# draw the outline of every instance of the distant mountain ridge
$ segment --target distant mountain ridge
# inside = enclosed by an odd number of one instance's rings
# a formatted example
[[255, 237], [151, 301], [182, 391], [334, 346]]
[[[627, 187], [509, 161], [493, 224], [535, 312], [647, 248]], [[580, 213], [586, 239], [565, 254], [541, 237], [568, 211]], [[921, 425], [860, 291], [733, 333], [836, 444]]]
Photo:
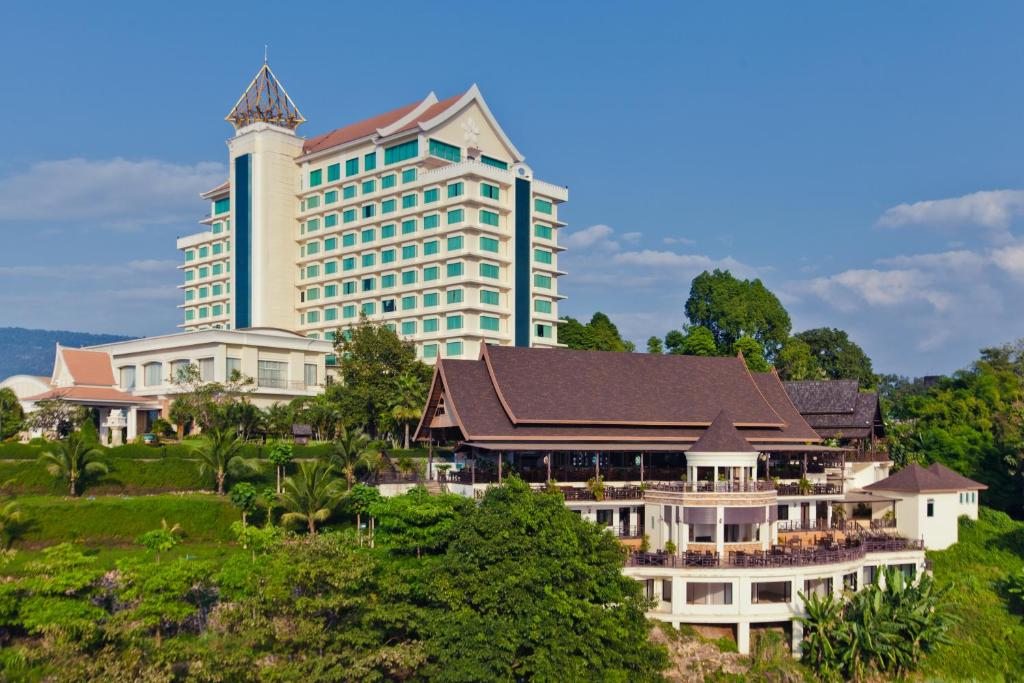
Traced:
[[16, 374], [25, 374], [47, 376], [52, 375], [55, 345], [59, 343], [64, 346], [75, 347], [94, 345], [126, 340], [133, 337], [115, 335], [86, 333], [70, 331], [29, 329], [14, 327], [0, 327], [0, 380]]

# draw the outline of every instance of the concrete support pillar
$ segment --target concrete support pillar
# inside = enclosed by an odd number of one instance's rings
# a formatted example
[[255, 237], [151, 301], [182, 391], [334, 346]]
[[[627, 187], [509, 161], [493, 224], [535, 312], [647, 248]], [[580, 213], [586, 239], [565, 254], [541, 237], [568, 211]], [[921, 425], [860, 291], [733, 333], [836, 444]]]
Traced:
[[761, 545], [763, 550], [768, 550], [772, 543], [771, 534], [772, 536], [771, 528], [771, 524], [767, 522], [759, 523], [759, 534]]
[[138, 413], [137, 408], [133, 407], [128, 410], [127, 417], [127, 441], [132, 442], [138, 435]]
[[680, 540], [678, 544], [679, 549], [682, 554], [687, 550], [689, 533], [689, 525], [681, 522], [680, 527]]
[[750, 652], [750, 622], [741, 622], [737, 624], [736, 636], [738, 652], [743, 655], [748, 655]]
[[832, 503], [828, 502], [826, 506], [826, 515], [827, 525], [830, 530], [832, 528], [833, 514]]
[[[724, 515], [724, 509], [721, 505], [716, 508], [716, 550], [720, 557], [724, 556], [724, 525], [723, 521]], [[715, 469], [717, 481], [717, 466]]]
[[794, 657], [799, 657], [801, 652], [801, 644], [803, 637], [803, 626], [795, 620], [791, 621], [792, 627], [792, 635], [791, 646]]
[[616, 535], [620, 535], [620, 520], [619, 507], [612, 508], [612, 527]]
[[672, 601], [671, 610], [673, 614], [679, 614], [684, 612], [686, 603], [685, 588], [685, 580], [681, 577], [671, 577], [672, 585]]

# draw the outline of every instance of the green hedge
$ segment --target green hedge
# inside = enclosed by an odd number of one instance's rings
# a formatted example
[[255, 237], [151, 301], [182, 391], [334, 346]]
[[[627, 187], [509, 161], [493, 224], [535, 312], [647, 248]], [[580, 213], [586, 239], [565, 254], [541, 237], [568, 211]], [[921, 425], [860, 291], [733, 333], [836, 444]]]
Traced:
[[162, 518], [170, 524], [181, 524], [184, 542], [233, 541], [229, 525], [241, 517], [226, 497], [209, 494], [190, 494], [190, 495], [124, 496], [73, 499], [53, 497], [24, 497], [18, 499], [18, 504], [31, 520], [31, 525], [21, 541], [25, 543], [76, 541], [111, 544], [134, 543], [141, 533], [160, 527]]

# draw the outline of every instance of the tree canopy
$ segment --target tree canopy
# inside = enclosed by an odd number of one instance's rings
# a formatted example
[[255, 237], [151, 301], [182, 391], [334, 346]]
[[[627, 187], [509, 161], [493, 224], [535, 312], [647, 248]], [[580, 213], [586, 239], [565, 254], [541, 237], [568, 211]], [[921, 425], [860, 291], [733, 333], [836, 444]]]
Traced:
[[635, 350], [635, 346], [632, 342], [623, 339], [617, 327], [605, 313], [595, 312], [588, 323], [584, 324], [571, 317], [563, 317], [559, 324], [558, 341], [571, 349], [580, 350], [592, 350], [622, 352], [631, 352]]
[[875, 386], [876, 380], [870, 359], [860, 346], [851, 340], [845, 331], [833, 328], [816, 328], [797, 333], [794, 337], [807, 345], [811, 357], [826, 379], [856, 379], [864, 389]]

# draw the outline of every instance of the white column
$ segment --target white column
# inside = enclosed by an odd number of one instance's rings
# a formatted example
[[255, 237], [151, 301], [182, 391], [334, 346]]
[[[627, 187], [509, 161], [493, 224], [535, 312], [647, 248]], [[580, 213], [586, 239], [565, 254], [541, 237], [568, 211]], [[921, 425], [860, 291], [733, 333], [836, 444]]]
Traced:
[[671, 610], [673, 614], [679, 614], [683, 612], [685, 608], [685, 580], [681, 577], [675, 576], [671, 578], [672, 584], [672, 599]]
[[[724, 509], [721, 505], [716, 508], [716, 550], [720, 557], [724, 556]], [[715, 468], [716, 474], [716, 482], [717, 480], [717, 468]]]
[[826, 508], [826, 518], [828, 527], [831, 529], [832, 525], [833, 514], [832, 503], [828, 501]]
[[737, 624], [737, 646], [739, 654], [748, 655], [750, 651], [750, 622], [741, 622]]
[[792, 653], [794, 657], [799, 657], [801, 650], [801, 646], [803, 635], [803, 628], [802, 624], [795, 620], [791, 620], [792, 628], [792, 642], [791, 640]]
[[138, 424], [137, 408], [131, 407], [127, 412], [127, 440], [131, 443], [137, 436], [137, 422]]
[[612, 509], [613, 518], [612, 516], [612, 526], [614, 533], [616, 536], [620, 535], [620, 520], [619, 509], [620, 508], [616, 507]]

